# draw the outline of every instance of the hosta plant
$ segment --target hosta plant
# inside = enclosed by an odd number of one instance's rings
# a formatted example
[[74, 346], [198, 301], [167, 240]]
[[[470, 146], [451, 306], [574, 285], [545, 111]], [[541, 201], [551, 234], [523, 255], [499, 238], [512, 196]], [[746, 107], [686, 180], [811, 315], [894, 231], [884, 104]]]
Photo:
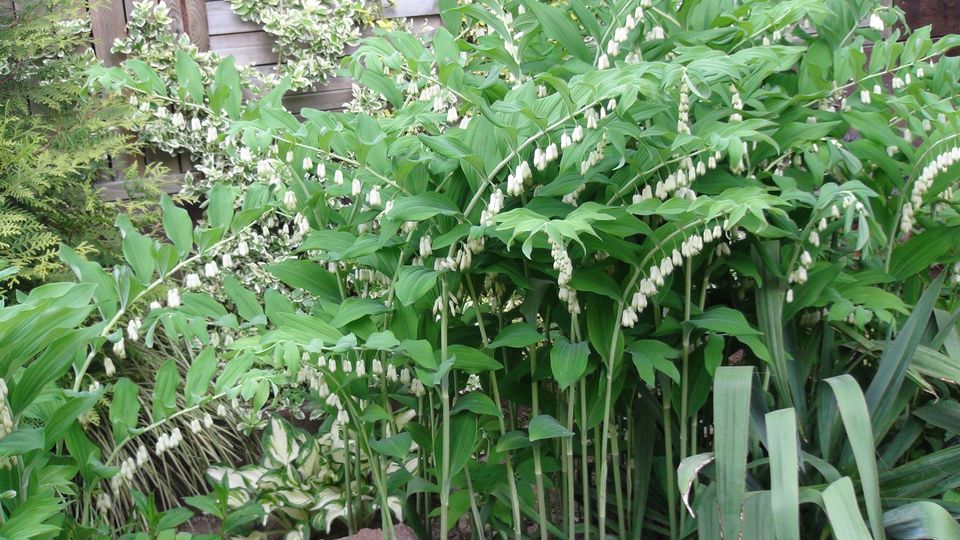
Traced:
[[[249, 251], [233, 246], [188, 286], [223, 296], [246, 324], [230, 342], [215, 345], [227, 373], [254, 366], [278, 372], [272, 384], [245, 385], [254, 412], [268, 402], [297, 403], [345, 439], [350, 456], [337, 481], [371, 485], [384, 531], [393, 535], [392, 500], [406, 505], [402, 519], [424, 535], [446, 536], [463, 519], [477, 536], [597, 538], [767, 535], [913, 538], [937, 519], [948, 522], [954, 496], [949, 466], [954, 442], [949, 414], [955, 387], [956, 205], [951, 184], [957, 158], [956, 59], [945, 55], [960, 38], [930, 39], [928, 29], [908, 30], [898, 10], [867, 1], [622, 1], [613, 6], [575, 0], [568, 3], [512, 2], [441, 3], [444, 24], [427, 43], [402, 32], [381, 32], [363, 43], [350, 64], [350, 74], [390, 104], [389, 115], [283, 110], [279, 94], [242, 104], [239, 91], [200, 85], [185, 67], [173, 86], [160, 88], [142, 65], [93, 73], [94, 83], [136, 96], [147, 108], [190, 107], [223, 123], [222, 148], [248, 167], [283, 173], [238, 175], [215, 191], [237, 193], [236, 216], [268, 204], [278, 217], [261, 228], [264, 238], [285, 227], [299, 236], [282, 259], [262, 267], [269, 276], [258, 291], [232, 282]], [[346, 525], [354, 529], [370, 501], [346, 499]], [[212, 227], [223, 226], [227, 207], [211, 199]], [[269, 414], [250, 414], [250, 429], [269, 425]], [[224, 281], [221, 291], [203, 289], [205, 278]], [[872, 451], [886, 452], [881, 476]]]

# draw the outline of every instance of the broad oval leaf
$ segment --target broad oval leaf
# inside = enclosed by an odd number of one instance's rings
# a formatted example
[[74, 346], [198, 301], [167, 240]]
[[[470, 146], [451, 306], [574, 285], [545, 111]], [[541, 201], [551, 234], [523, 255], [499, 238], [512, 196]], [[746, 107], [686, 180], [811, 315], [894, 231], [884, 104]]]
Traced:
[[528, 427], [529, 440], [532, 442], [540, 440], [555, 438], [572, 437], [574, 433], [563, 426], [553, 417], [549, 415], [538, 415], [530, 420]]

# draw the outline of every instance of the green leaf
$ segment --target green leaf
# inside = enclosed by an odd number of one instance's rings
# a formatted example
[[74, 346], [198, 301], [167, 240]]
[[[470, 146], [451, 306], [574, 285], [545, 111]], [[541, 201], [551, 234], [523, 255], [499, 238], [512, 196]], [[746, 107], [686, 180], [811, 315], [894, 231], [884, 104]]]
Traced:
[[292, 259], [268, 265], [265, 268], [269, 273], [289, 286], [296, 289], [303, 289], [319, 298], [339, 304], [341, 300], [336, 277], [320, 265], [311, 261]]
[[543, 335], [539, 333], [533, 325], [526, 323], [514, 323], [502, 330], [493, 341], [488, 344], [486, 348], [493, 349], [501, 347], [522, 348], [535, 344], [544, 339]]
[[423, 340], [402, 340], [400, 349], [418, 365], [429, 370], [436, 370], [438, 367], [438, 363], [434, 355], [434, 351], [429, 341]]
[[316, 341], [330, 347], [344, 337], [336, 328], [317, 317], [307, 315], [287, 313], [278, 313], [275, 317], [277, 328], [275, 335], [284, 339], [290, 339], [301, 345], [314, 345]]
[[503, 367], [501, 363], [485, 352], [464, 345], [454, 344], [448, 346], [448, 352], [453, 359], [455, 367], [468, 373], [479, 373], [487, 371], [496, 371]]
[[852, 540], [873, 540], [864, 522], [856, 503], [857, 499], [852, 482], [849, 477], [843, 477], [829, 485], [822, 493], [823, 503], [832, 528], [834, 537]]
[[654, 340], [637, 340], [628, 347], [633, 362], [642, 380], [650, 387], [655, 387], [654, 370], [659, 371], [667, 376], [676, 383], [680, 383], [680, 372], [671, 360], [679, 357], [681, 352], [660, 341]]
[[115, 442], [123, 440], [132, 428], [137, 426], [140, 408], [139, 393], [139, 387], [129, 379], [124, 377], [118, 380], [113, 386], [113, 398], [110, 406], [109, 417], [112, 423]]
[[701, 470], [715, 460], [715, 456], [713, 452], [707, 452], [688, 457], [682, 460], [678, 468], [677, 474], [678, 478], [678, 487], [680, 490], [681, 500], [691, 514], [694, 514], [694, 510], [689, 501], [689, 496], [695, 481]]
[[218, 394], [236, 385], [250, 369], [253, 365], [254, 359], [253, 355], [247, 353], [236, 356], [228, 362], [217, 379], [215, 389]]
[[123, 64], [124, 67], [134, 72], [138, 83], [137, 87], [146, 92], [162, 96], [167, 96], [167, 85], [147, 63], [137, 59], [128, 59]]
[[499, 453], [525, 448], [531, 446], [531, 443], [526, 433], [517, 430], [508, 432], [503, 435], [498, 439], [496, 448]]
[[163, 226], [166, 235], [173, 243], [181, 259], [186, 257], [192, 249], [193, 241], [192, 222], [188, 212], [184, 209], [177, 206], [170, 197], [165, 195], [161, 199], [162, 218]]
[[928, 423], [941, 428], [952, 434], [956, 435], [960, 434], [960, 403], [954, 400], [948, 400], [942, 399], [935, 402], [917, 409], [913, 413], [914, 415]]
[[570, 282], [570, 287], [578, 291], [583, 291], [592, 292], [603, 295], [615, 301], [619, 301], [623, 296], [619, 286], [609, 274], [599, 271], [581, 270], [577, 269], [574, 273]]
[[532, 442], [547, 439], [569, 437], [573, 437], [573, 432], [561, 425], [554, 417], [547, 415], [538, 415], [531, 419], [528, 425], [529, 440]]
[[96, 334], [95, 328], [88, 328], [83, 330], [71, 331], [62, 337], [51, 342], [40, 356], [26, 367], [20, 380], [10, 389], [9, 402], [11, 411], [14, 415], [18, 414], [28, 407], [40, 394], [47, 385], [59, 379], [69, 370], [70, 366], [84, 355], [87, 344]]
[[574, 56], [583, 61], [592, 63], [593, 59], [591, 52], [585, 44], [580, 31], [568, 16], [565, 10], [537, 0], [528, 0], [524, 3], [534, 14], [546, 35], [559, 43]]
[[771, 476], [771, 500], [774, 529], [776, 540], [800, 540], [799, 506], [798, 451], [796, 427], [796, 414], [793, 408], [779, 410], [765, 414], [765, 421], [769, 450]]
[[[182, 508], [176, 508], [163, 512], [157, 523], [158, 530], [173, 529], [181, 525], [193, 517], [193, 512], [188, 509], [180, 507]], [[179, 535], [174, 540], [183, 540]]]
[[138, 232], [127, 216], [122, 215], [117, 218], [117, 226], [121, 229], [123, 238], [122, 243], [122, 251], [125, 259], [132, 269], [141, 283], [146, 284], [150, 282], [156, 267], [154, 241]]
[[392, 350], [400, 346], [400, 342], [391, 331], [388, 330], [383, 332], [374, 332], [367, 338], [364, 344], [367, 348], [375, 350]]
[[743, 525], [740, 516], [745, 497], [745, 483], [747, 460], [750, 398], [753, 372], [753, 366], [734, 367], [724, 366], [716, 370], [714, 401], [714, 422], [716, 433], [715, 445], [717, 477], [717, 494], [722, 533], [725, 538], [740, 538]]
[[153, 417], [156, 419], [164, 419], [176, 406], [176, 395], [177, 389], [180, 383], [180, 375], [175, 360], [169, 358], [161, 366], [157, 372], [152, 407]]
[[877, 465], [875, 456], [874, 435], [866, 402], [858, 384], [852, 376], [846, 374], [826, 379], [834, 393], [840, 413], [854, 456], [859, 474], [861, 487], [872, 531], [877, 539], [884, 539], [883, 519]]
[[551, 370], [561, 390], [565, 389], [580, 379], [586, 369], [589, 353], [589, 345], [585, 342], [572, 343], [565, 337], [561, 335], [555, 339], [550, 354]]
[[357, 320], [370, 315], [374, 315], [384, 313], [390, 310], [382, 302], [369, 298], [350, 297], [344, 300], [344, 302], [340, 305], [336, 314], [330, 322], [331, 325], [337, 328], [341, 328]]
[[435, 288], [438, 275], [436, 271], [424, 267], [408, 266], [404, 266], [400, 270], [397, 282], [394, 287], [395, 293], [398, 300], [402, 305], [407, 306], [413, 304], [429, 292]]
[[392, 220], [399, 221], [422, 221], [439, 215], [452, 216], [460, 214], [459, 209], [446, 195], [435, 192], [427, 192], [416, 195], [394, 199], [394, 204], [387, 217]]
[[242, 106], [242, 87], [240, 77], [235, 66], [235, 58], [231, 56], [225, 56], [220, 60], [216, 70], [210, 96], [210, 106], [214, 112], [224, 111], [230, 119], [238, 119]]
[[897, 400], [890, 397], [898, 395], [911, 361], [923, 337], [935, 303], [940, 293], [945, 273], [941, 273], [930, 285], [916, 305], [891, 346], [886, 347], [880, 358], [876, 372], [865, 394], [866, 402], [871, 415], [875, 433], [880, 436], [884, 435], [900, 413], [896, 406]]
[[45, 443], [44, 450], [49, 450], [61, 441], [66, 432], [79, 416], [92, 409], [102, 395], [102, 391], [80, 394], [70, 398], [62, 405], [46, 420], [43, 430]]
[[8, 434], [0, 440], [0, 456], [6, 457], [11, 456], [19, 456], [31, 451], [43, 448], [45, 440], [43, 430], [34, 428], [20, 428]]
[[393, 418], [383, 407], [375, 403], [370, 403], [363, 411], [361, 415], [361, 421], [369, 423], [386, 421], [387, 422], [391, 422]]
[[502, 417], [502, 413], [499, 407], [495, 404], [491, 398], [481, 392], [473, 391], [458, 397], [451, 411], [451, 415], [463, 411], [468, 411], [482, 415], [488, 415], [498, 417]]
[[704, 350], [704, 358], [705, 368], [712, 378], [717, 368], [722, 364], [723, 360], [724, 339], [723, 336], [716, 334], [710, 334]]
[[724, 306], [719, 306], [707, 310], [702, 313], [692, 317], [690, 322], [693, 326], [718, 333], [738, 336], [736, 337], [762, 334], [752, 327], [741, 312]]
[[402, 432], [387, 438], [378, 440], [371, 440], [369, 444], [371, 448], [378, 453], [402, 461], [408, 457], [413, 438], [409, 432]]
[[928, 269], [938, 261], [942, 261], [945, 254], [956, 246], [957, 242], [958, 228], [941, 226], [925, 230], [895, 247], [890, 258], [890, 274], [899, 281]]
[[232, 188], [223, 184], [216, 184], [208, 192], [208, 201], [207, 216], [211, 227], [225, 230], [229, 229], [234, 213], [234, 205], [235, 195]]
[[[451, 478], [456, 476], [464, 467], [471, 457], [476, 441], [476, 437], [478, 425], [478, 417], [475, 415], [461, 414], [451, 418], [450, 434], [451, 438], [450, 459], [450, 472]], [[435, 443], [435, 448], [442, 448], [442, 444]]]
[[250, 322], [257, 321], [265, 322], [263, 309], [258, 301], [255, 293], [244, 288], [236, 278], [231, 275], [225, 275], [223, 279], [223, 288], [224, 292], [236, 306], [237, 312], [243, 319]]
[[194, 360], [187, 372], [184, 390], [184, 395], [186, 406], [189, 407], [200, 401], [207, 393], [217, 367], [217, 362], [216, 351], [214, 347], [208, 347], [201, 352]]
[[925, 538], [948, 539], [955, 539], [960, 538], [960, 525], [952, 515], [943, 507], [932, 501], [916, 501], [890, 510], [884, 514], [884, 528], [892, 538], [903, 539]]
[[204, 104], [204, 96], [202, 78], [199, 67], [188, 52], [182, 49], [176, 49], [175, 70], [181, 98], [187, 95], [194, 104]]
[[46, 490], [29, 495], [24, 502], [18, 505], [0, 526], [0, 537], [12, 540], [27, 540], [35, 537], [52, 538], [58, 536], [61, 527], [47, 523], [52, 517], [65, 510], [60, 503], [60, 498], [48, 495]]

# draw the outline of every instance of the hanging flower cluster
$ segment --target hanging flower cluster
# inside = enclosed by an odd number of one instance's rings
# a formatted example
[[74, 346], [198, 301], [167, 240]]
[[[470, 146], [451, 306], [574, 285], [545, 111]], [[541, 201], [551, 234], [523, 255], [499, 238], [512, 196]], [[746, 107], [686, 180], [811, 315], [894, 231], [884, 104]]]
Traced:
[[657, 295], [659, 291], [666, 283], [666, 278], [687, 261], [701, 253], [706, 245], [723, 238], [723, 228], [717, 223], [712, 226], [706, 226], [702, 232], [685, 237], [678, 249], [674, 249], [656, 264], [651, 265], [647, 271], [646, 276], [640, 279], [637, 291], [632, 294], [630, 302], [623, 310], [621, 314], [621, 326], [631, 328], [639, 321], [639, 315], [649, 304], [651, 298]]
[[5, 380], [0, 377], [0, 438], [3, 438], [13, 430], [13, 423], [8, 400], [8, 388]]
[[907, 234], [913, 229], [916, 211], [923, 205], [925, 195], [929, 191], [938, 175], [944, 173], [947, 169], [960, 160], [960, 147], [953, 147], [943, 151], [923, 167], [920, 176], [914, 181], [910, 196], [910, 200], [904, 203], [901, 213], [900, 229], [902, 233]]

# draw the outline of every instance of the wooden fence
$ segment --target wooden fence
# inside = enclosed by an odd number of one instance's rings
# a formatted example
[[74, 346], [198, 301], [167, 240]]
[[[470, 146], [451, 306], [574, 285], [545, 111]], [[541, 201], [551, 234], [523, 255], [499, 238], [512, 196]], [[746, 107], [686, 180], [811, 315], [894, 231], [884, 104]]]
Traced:
[[[264, 72], [275, 70], [278, 56], [272, 51], [273, 39], [257, 25], [240, 19], [225, 0], [167, 0], [174, 32], [187, 34], [195, 45], [202, 51], [212, 51], [225, 56], [233, 55], [238, 64], [251, 65]], [[90, 11], [95, 53], [107, 65], [115, 65], [123, 60], [122, 56], [110, 52], [111, 46], [116, 39], [125, 35], [127, 20], [132, 11], [135, 0], [106, 0]], [[352, 98], [351, 79], [333, 76], [326, 84], [288, 94], [284, 101], [286, 107], [296, 114], [303, 108], [330, 110], [342, 108], [343, 104]], [[439, 11], [436, 0], [395, 0], [395, 5], [384, 5], [384, 15], [388, 18], [409, 17], [417, 28], [440, 26]], [[172, 173], [165, 187], [167, 191], [176, 191], [184, 174], [193, 168], [188, 156], [179, 156], [147, 151], [146, 161], [163, 163]], [[122, 180], [112, 179], [100, 184], [105, 199], [126, 198]], [[347, 49], [343, 54], [349, 54], [353, 50]]]

